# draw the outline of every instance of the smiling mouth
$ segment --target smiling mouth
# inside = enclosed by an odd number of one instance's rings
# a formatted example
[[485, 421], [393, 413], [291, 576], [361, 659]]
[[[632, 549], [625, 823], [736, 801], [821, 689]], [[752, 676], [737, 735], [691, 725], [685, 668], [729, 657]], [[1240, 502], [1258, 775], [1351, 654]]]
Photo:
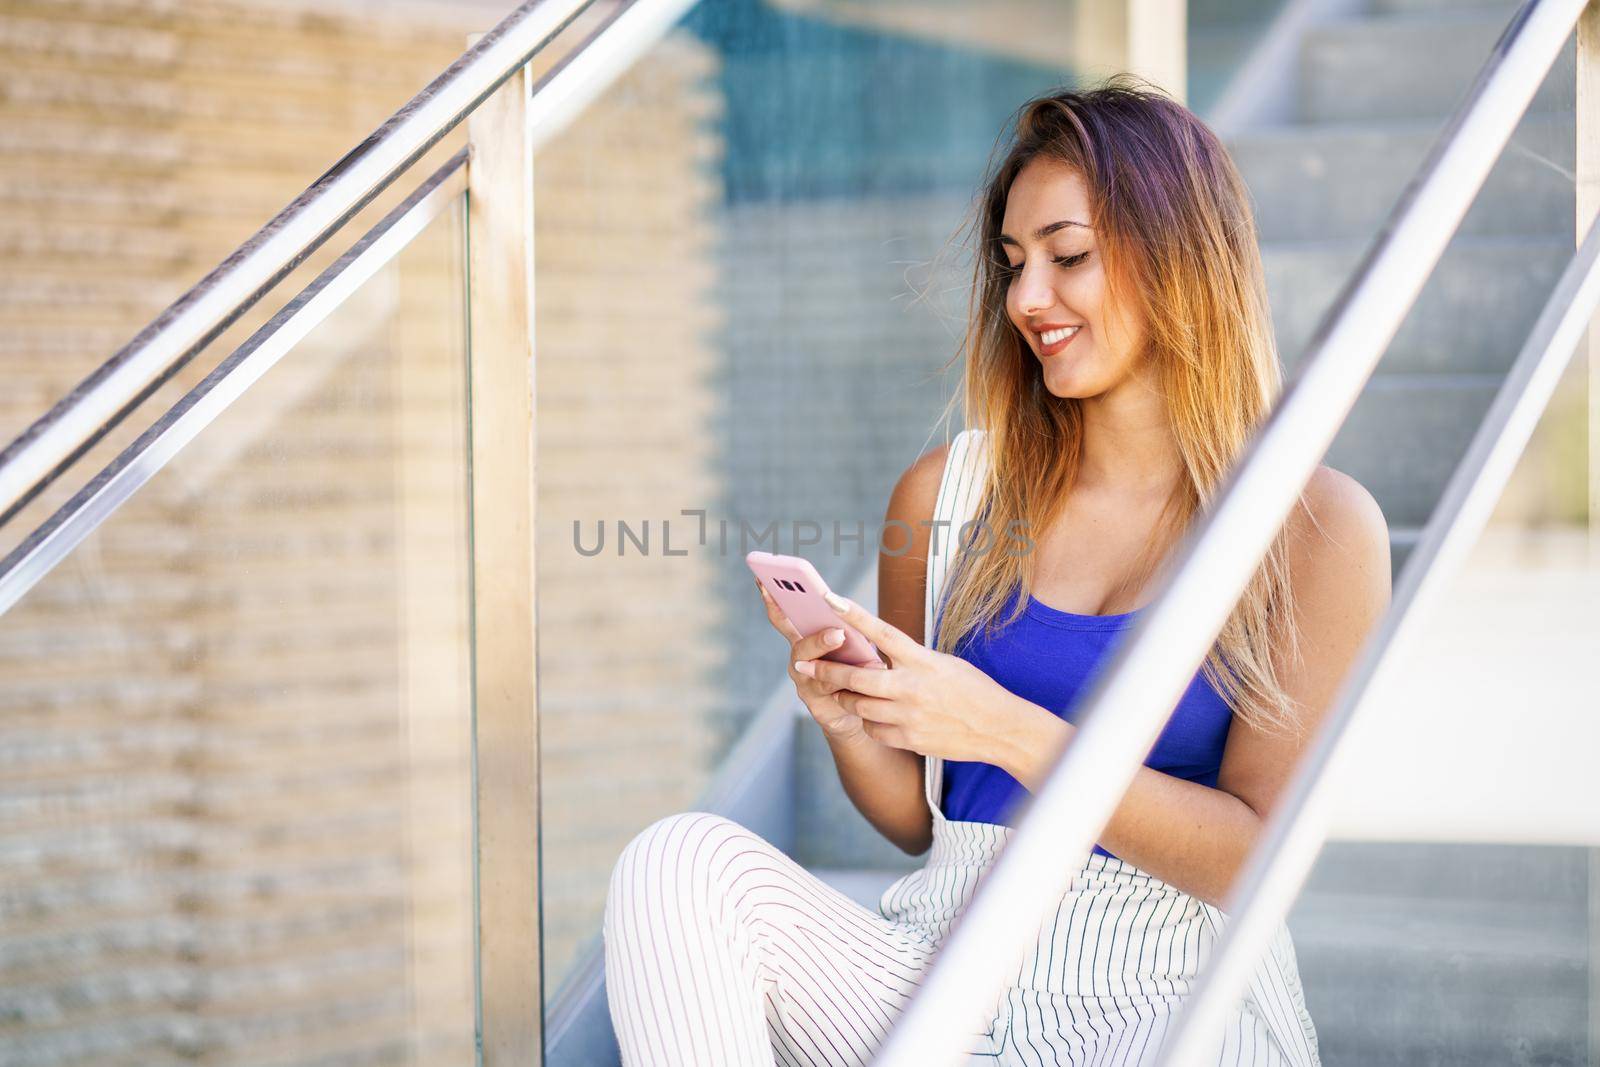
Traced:
[[1081, 326], [1050, 331], [1040, 335], [1040, 354], [1045, 357], [1053, 355], [1065, 349], [1081, 331]]

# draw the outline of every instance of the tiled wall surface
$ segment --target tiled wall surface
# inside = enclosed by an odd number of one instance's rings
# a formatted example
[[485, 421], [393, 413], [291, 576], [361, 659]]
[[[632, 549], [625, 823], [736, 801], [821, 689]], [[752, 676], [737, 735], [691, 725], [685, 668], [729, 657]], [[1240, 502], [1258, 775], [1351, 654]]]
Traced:
[[[660, 523], [717, 496], [716, 440], [705, 427], [724, 407], [715, 337], [723, 313], [713, 302], [722, 99], [715, 89], [716, 54], [688, 35], [675, 33], [542, 154], [535, 167], [540, 702], [541, 783], [545, 969], [552, 993], [584, 940], [597, 933], [611, 866], [632, 835], [661, 815], [691, 806], [715, 760], [715, 712], [728, 704], [723, 681], [729, 649], [712, 639], [727, 610], [714, 594], [715, 561], [701, 554], [664, 556]], [[618, 521], [639, 535], [650, 524], [649, 553], [618, 549]], [[586, 556], [575, 544], [591, 550], [604, 523], [604, 551]], [[682, 526], [673, 531], [673, 552], [685, 547]]]

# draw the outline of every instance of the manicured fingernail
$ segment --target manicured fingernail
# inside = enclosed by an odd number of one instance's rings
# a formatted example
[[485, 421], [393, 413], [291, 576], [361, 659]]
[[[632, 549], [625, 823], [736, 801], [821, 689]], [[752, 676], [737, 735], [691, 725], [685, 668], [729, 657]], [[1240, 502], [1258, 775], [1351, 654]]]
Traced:
[[807, 676], [814, 676], [814, 666], [808, 661], [795, 661], [794, 668], [797, 672]]
[[831, 645], [836, 645], [842, 642], [844, 635], [842, 629], [834, 628], [826, 631], [824, 635], [825, 644]]
[[837, 612], [843, 612], [848, 610], [848, 601], [838, 596], [830, 591], [823, 595], [828, 604]]

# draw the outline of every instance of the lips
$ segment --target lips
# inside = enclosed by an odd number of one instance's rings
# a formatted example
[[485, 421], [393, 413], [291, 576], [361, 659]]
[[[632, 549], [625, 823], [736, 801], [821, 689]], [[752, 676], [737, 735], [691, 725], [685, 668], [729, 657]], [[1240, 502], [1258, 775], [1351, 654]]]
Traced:
[[1045, 357], [1052, 356], [1060, 352], [1072, 343], [1081, 332], [1081, 327], [1065, 338], [1050, 344], [1044, 344], [1041, 339], [1040, 356]]

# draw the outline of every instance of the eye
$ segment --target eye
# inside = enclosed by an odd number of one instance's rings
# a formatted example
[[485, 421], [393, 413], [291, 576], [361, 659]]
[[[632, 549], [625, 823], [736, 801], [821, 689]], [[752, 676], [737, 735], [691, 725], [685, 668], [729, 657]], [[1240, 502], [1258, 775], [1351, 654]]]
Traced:
[[[1086, 251], [1075, 255], [1065, 256], [1052, 256], [1050, 261], [1065, 268], [1075, 267], [1089, 257], [1090, 252]], [[1001, 277], [1009, 277], [1015, 275], [1021, 270], [1023, 265], [1019, 264], [1014, 266], [1002, 259], [996, 259], [996, 270]]]

